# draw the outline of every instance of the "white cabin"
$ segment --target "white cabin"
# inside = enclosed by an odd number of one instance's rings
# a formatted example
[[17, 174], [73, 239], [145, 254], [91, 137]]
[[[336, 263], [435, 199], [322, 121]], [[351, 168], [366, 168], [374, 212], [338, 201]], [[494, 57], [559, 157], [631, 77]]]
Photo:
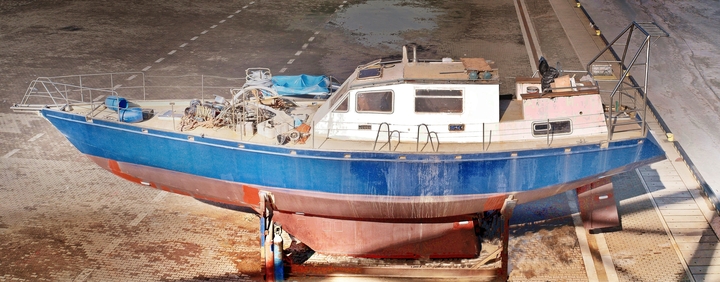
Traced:
[[[498, 71], [482, 58], [463, 59], [456, 61], [446, 58], [438, 62], [409, 62], [404, 48], [404, 58], [401, 62], [382, 63], [378, 61], [359, 66], [335, 94], [313, 115], [312, 124], [316, 133], [320, 133], [331, 139], [361, 141], [386, 140], [391, 135], [394, 141], [409, 142], [424, 141], [431, 131], [444, 143], [473, 143], [523, 141], [537, 139], [547, 139], [549, 133], [555, 138], [603, 135], [608, 134], [601, 100], [596, 88], [580, 93], [575, 89], [565, 94], [543, 95], [518, 94], [514, 100], [500, 100]], [[518, 87], [526, 87], [531, 79], [519, 81]]]

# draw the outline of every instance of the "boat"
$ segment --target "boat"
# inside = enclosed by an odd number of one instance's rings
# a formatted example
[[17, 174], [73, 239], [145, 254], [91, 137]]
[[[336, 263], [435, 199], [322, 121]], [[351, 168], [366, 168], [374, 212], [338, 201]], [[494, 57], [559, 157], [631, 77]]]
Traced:
[[[629, 108], [624, 116], [609, 116], [593, 76], [585, 73], [579, 80], [544, 66], [551, 79], [538, 77], [516, 78], [516, 92], [508, 97], [500, 94], [500, 73], [492, 61], [481, 58], [420, 60], [403, 48], [403, 59], [392, 61], [376, 60], [360, 66], [337, 88], [320, 99], [290, 97], [252, 81], [273, 76], [267, 69], [248, 69], [246, 85], [208, 99], [180, 99], [152, 100], [123, 98], [122, 87], [82, 87], [47, 78], [35, 80], [25, 96], [38, 96], [38, 88], [55, 97], [51, 104], [15, 104], [16, 111], [34, 107], [68, 139], [75, 147], [102, 168], [135, 183], [212, 202], [251, 208], [260, 214], [272, 213], [272, 221], [317, 252], [367, 257], [420, 258], [474, 257], [480, 251], [476, 241], [478, 220], [484, 212], [500, 210], [508, 197], [522, 204], [553, 196], [664, 159], [664, 154], [638, 114]], [[84, 91], [84, 98], [72, 100], [69, 95]], [[620, 127], [615, 123], [619, 118], [629, 121]], [[102, 93], [107, 94], [105, 102], [95, 100]]]

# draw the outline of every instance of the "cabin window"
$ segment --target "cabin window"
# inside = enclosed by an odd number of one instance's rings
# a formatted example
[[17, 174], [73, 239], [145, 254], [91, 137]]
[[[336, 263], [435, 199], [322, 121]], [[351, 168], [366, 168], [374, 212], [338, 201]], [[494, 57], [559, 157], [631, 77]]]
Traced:
[[389, 113], [393, 111], [393, 91], [379, 91], [377, 92], [361, 92], [357, 93], [356, 112], [374, 112]]
[[425, 89], [417, 89], [415, 97], [415, 112], [422, 113], [462, 113], [463, 109], [463, 90]]
[[335, 112], [348, 112], [348, 99], [346, 96], [345, 98], [337, 107], [334, 111]]
[[532, 124], [533, 136], [546, 135], [549, 133], [552, 134], [564, 134], [571, 133], [572, 129], [571, 122], [568, 120], [564, 121], [560, 121], [542, 122], [537, 122]]

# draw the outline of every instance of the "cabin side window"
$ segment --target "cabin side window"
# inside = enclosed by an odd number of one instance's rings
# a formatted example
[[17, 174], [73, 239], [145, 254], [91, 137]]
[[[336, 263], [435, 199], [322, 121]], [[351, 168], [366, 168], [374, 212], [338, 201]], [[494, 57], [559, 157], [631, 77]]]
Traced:
[[416, 89], [415, 102], [415, 112], [420, 113], [463, 113], [463, 90], [429, 89]]
[[561, 121], [541, 122], [537, 122], [532, 124], [533, 136], [540, 136], [540, 135], [544, 136], [550, 134], [567, 134], [572, 132], [572, 126], [569, 120]]
[[393, 110], [393, 100], [394, 96], [392, 91], [377, 91], [375, 92], [361, 92], [357, 93], [356, 108], [356, 112], [368, 112], [391, 113]]
[[337, 107], [333, 112], [348, 112], [348, 97], [345, 97], [344, 99]]

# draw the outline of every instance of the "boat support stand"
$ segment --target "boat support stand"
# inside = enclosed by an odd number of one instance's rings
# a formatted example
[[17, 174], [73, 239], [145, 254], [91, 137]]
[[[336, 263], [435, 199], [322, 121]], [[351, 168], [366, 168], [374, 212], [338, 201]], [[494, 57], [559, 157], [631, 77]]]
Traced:
[[513, 195], [509, 195], [505, 200], [501, 209], [500, 214], [503, 222], [501, 238], [502, 239], [501, 256], [501, 266], [499, 270], [498, 276], [505, 281], [509, 278], [508, 268], [509, 256], [509, 221], [512, 216], [514, 209], [517, 204], [517, 199], [515, 199]]
[[614, 198], [613, 185], [609, 176], [587, 185], [580, 187], [576, 189], [577, 193], [579, 209], [580, 215], [585, 229], [591, 234], [606, 232], [616, 231], [621, 229], [621, 222], [618, 212], [617, 203]]
[[264, 262], [263, 268], [264, 270], [265, 281], [284, 281], [283, 249], [282, 228], [279, 223], [272, 222], [274, 206], [274, 198], [271, 193], [264, 191], [259, 191], [260, 204], [260, 228], [261, 256]]

